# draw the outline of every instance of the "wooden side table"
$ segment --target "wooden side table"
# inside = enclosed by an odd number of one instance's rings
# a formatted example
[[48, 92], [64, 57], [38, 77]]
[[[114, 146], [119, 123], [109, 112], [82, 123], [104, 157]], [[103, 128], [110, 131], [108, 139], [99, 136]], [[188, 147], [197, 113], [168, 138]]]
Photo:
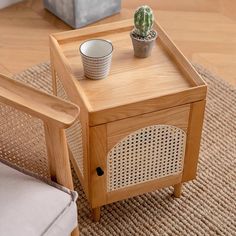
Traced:
[[[182, 183], [194, 179], [196, 175], [202, 126], [204, 114], [207, 86], [192, 66], [169, 38], [160, 26], [156, 22], [155, 27], [159, 35], [150, 58], [140, 59], [134, 57], [129, 33], [133, 27], [132, 19], [127, 21], [118, 22], [50, 35], [50, 46], [54, 93], [61, 97], [68, 99], [80, 106], [81, 112], [80, 120], [68, 132], [69, 146], [71, 153], [71, 160], [93, 210], [95, 220], [99, 219], [101, 206], [147, 192], [168, 186], [174, 186], [174, 194], [176, 198], [180, 196]], [[79, 47], [82, 42], [91, 38], [101, 38], [111, 40], [114, 46], [114, 51], [111, 72], [108, 78], [96, 81], [84, 78], [82, 65], [79, 53]]]

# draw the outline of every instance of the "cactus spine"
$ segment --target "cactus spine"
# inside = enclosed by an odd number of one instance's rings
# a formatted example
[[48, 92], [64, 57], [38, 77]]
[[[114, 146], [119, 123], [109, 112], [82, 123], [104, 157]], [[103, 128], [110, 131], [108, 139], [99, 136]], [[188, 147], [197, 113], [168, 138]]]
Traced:
[[151, 8], [150, 7], [145, 5], [146, 6], [142, 6], [137, 9], [134, 15], [134, 23], [135, 27], [134, 32], [138, 35], [142, 37], [146, 37], [150, 32], [152, 29], [153, 24], [154, 20], [154, 16]]

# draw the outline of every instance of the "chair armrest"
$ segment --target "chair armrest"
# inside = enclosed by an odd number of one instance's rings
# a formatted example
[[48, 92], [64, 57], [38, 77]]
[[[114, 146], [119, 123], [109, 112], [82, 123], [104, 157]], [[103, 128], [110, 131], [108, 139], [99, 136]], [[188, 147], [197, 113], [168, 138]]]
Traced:
[[79, 107], [69, 102], [67, 102], [54, 96], [44, 93], [28, 86], [22, 83], [9, 78], [3, 75], [0, 75], [0, 102], [13, 107], [40, 119], [46, 122], [53, 122], [53, 124], [61, 128], [66, 128], [70, 126], [77, 118], [79, 114]]

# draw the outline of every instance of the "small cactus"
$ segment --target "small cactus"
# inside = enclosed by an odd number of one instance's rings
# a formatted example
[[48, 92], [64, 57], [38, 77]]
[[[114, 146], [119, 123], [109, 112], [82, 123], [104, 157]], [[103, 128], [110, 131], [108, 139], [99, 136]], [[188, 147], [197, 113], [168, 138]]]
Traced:
[[144, 37], [148, 36], [148, 35], [152, 29], [152, 28], [154, 21], [154, 16], [152, 10], [149, 6], [144, 5], [144, 6], [139, 7], [135, 12], [134, 17], [134, 23], [135, 27], [134, 32], [138, 35], [142, 37]]

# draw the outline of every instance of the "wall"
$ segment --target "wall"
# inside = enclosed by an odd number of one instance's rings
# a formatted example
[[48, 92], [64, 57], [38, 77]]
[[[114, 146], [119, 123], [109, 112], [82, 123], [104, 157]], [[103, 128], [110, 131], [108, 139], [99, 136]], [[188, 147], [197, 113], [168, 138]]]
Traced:
[[10, 5], [21, 1], [22, 0], [0, 0], [0, 9], [1, 9]]

